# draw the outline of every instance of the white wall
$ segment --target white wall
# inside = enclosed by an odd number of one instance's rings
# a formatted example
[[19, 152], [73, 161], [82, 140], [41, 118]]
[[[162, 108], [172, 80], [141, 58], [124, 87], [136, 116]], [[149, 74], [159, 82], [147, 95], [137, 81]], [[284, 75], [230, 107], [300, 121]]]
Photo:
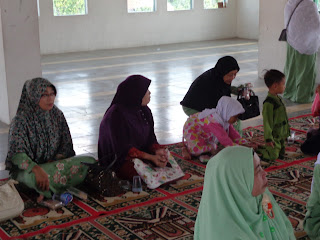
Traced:
[[[194, 0], [195, 5], [194, 10], [169, 12], [166, 11], [166, 0], [157, 0], [157, 11], [153, 13], [127, 13], [127, 9], [126, 0], [92, 0], [88, 1], [88, 15], [83, 16], [61, 17], [53, 17], [53, 11], [52, 0], [40, 0], [40, 16], [39, 21], [41, 54], [81, 51], [100, 49], [120, 48], [140, 46], [196, 41], [219, 39], [228, 38], [237, 36], [237, 1], [254, 2], [256, 0], [229, 0], [227, 8], [207, 10], [203, 10], [203, 0]], [[241, 35], [244, 36], [246, 32], [250, 32], [250, 38], [254, 38], [257, 33], [241, 30]], [[245, 23], [252, 22], [241, 17], [241, 23]], [[254, 30], [256, 27], [248, 27]], [[258, 14], [257, 8], [255, 13]]]
[[0, 95], [0, 120], [8, 124], [16, 113], [20, 97], [23, 84], [28, 79], [41, 76], [40, 52], [39, 31], [36, 0], [0, 0], [1, 16], [0, 39], [1, 37], [0, 46]]
[[287, 1], [288, 0], [260, 0], [260, 8], [259, 12], [260, 20], [259, 47], [259, 56], [258, 71], [260, 76], [263, 70], [273, 68], [283, 71], [285, 63], [286, 55], [286, 42], [279, 42], [278, 39], [282, 29], [284, 28], [284, 7]]
[[[0, 112], [1, 112], [0, 121], [7, 123], [10, 123], [9, 109], [8, 94], [8, 89], [6, 75], [6, 70], [4, 50], [3, 37], [2, 20], [0, 15], [0, 63]], [[0, 13], [1, 15], [1, 10]]]
[[[259, 75], [261, 75], [261, 72], [265, 69], [275, 68], [283, 72], [286, 59], [286, 42], [279, 42], [278, 39], [282, 29], [284, 28], [284, 7], [288, 0], [260, 0], [260, 19], [259, 48], [259, 60], [258, 67]], [[319, 51], [318, 50], [317, 63], [317, 77], [316, 82], [320, 83]]]
[[258, 40], [259, 34], [259, 1], [255, 0], [237, 0], [237, 37], [242, 38]]

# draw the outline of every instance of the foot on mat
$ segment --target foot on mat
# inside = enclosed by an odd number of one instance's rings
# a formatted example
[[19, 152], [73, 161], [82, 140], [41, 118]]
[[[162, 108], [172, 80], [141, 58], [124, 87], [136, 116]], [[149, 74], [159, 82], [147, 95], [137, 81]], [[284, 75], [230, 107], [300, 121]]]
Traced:
[[182, 155], [183, 159], [187, 160], [191, 160], [191, 155], [186, 147], [182, 147]]
[[205, 163], [206, 163], [210, 160], [211, 156], [207, 155], [201, 155], [199, 158], [200, 162]]

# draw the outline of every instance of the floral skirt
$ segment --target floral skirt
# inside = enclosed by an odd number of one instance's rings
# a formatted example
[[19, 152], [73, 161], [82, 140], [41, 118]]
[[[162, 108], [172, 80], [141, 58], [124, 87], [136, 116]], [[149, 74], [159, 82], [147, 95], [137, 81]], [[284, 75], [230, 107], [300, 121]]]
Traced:
[[38, 165], [49, 175], [49, 191], [42, 191], [37, 188], [36, 180], [35, 176], [33, 172], [28, 172], [24, 170], [18, 170], [16, 180], [24, 184], [28, 187], [34, 189], [39, 193], [43, 195], [47, 198], [51, 198], [53, 193], [61, 193], [71, 186], [75, 186], [81, 183], [85, 178], [87, 174], [88, 167], [80, 163], [82, 162], [95, 163], [96, 161], [93, 157], [85, 156], [76, 156], [74, 157]]
[[134, 165], [134, 167], [139, 175], [141, 176], [142, 180], [146, 183], [148, 188], [153, 189], [154, 189], [165, 183], [173, 181], [178, 179], [184, 176], [184, 174], [182, 170], [175, 160], [172, 155], [168, 151], [168, 162], [169, 162], [171, 166], [169, 167], [167, 166], [163, 168], [155, 167], [154, 167], [149, 164], [148, 164], [137, 158], [133, 159]]

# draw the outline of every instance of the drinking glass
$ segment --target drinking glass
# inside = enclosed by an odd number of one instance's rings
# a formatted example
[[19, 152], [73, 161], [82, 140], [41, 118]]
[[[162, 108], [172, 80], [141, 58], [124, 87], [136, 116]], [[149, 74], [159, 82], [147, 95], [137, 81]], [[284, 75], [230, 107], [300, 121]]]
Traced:
[[142, 191], [142, 185], [140, 176], [134, 176], [133, 179], [132, 188], [132, 192], [137, 192], [135, 193], [140, 192]]

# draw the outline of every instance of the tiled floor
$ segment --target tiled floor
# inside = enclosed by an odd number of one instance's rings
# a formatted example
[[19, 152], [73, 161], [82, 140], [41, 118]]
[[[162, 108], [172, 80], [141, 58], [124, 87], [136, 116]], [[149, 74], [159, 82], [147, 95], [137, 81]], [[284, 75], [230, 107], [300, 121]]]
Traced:
[[[56, 100], [56, 104], [64, 113], [69, 124], [76, 154], [90, 153], [96, 156], [99, 125], [104, 112], [108, 108], [116, 90], [118, 84], [131, 74], [141, 74], [153, 80], [150, 87], [151, 95], [151, 101], [149, 105], [153, 113], [155, 122], [155, 130], [159, 143], [172, 143], [181, 141], [183, 124], [187, 117], [183, 112], [179, 103], [182, 99], [194, 79], [204, 71], [214, 66], [219, 58], [226, 55], [234, 56], [238, 60], [240, 71], [232, 85], [237, 85], [247, 82], [253, 83], [255, 92], [259, 97], [261, 106], [267, 92], [263, 80], [257, 76], [262, 74], [257, 72], [258, 58], [258, 46], [256, 41], [241, 39], [229, 39], [225, 40], [185, 43], [124, 49], [105, 50], [52, 55], [47, 55], [42, 57], [43, 76], [49, 79], [57, 87], [58, 93]], [[8, 125], [0, 122], [0, 162], [4, 161], [7, 151]], [[289, 117], [300, 115], [310, 112], [311, 103], [299, 105], [286, 101], [287, 109]], [[262, 116], [242, 122], [244, 127], [262, 124]]]

